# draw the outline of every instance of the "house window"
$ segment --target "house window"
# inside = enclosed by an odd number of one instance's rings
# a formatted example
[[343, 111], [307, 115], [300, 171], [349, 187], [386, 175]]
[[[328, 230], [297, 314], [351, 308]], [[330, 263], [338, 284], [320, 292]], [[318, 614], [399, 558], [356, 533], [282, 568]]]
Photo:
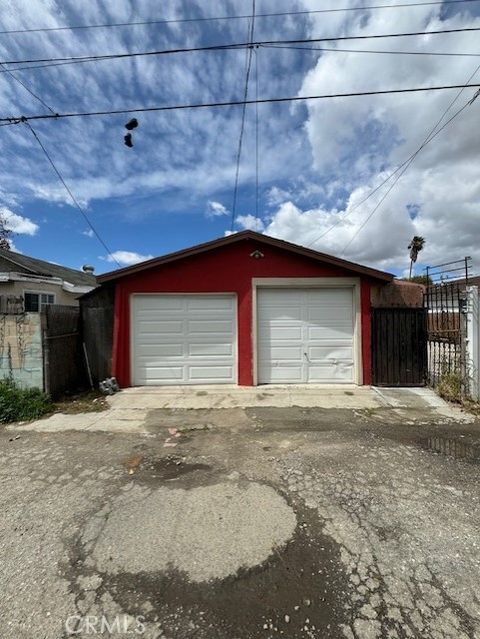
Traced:
[[38, 312], [42, 310], [46, 305], [55, 303], [55, 295], [48, 293], [24, 292], [25, 310], [27, 312]]

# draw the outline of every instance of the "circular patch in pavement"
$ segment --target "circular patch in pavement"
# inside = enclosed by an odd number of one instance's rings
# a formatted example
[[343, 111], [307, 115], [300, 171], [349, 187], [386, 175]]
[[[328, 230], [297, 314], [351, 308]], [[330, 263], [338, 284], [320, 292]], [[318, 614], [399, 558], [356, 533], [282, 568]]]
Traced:
[[191, 581], [198, 582], [225, 578], [243, 568], [249, 568], [264, 562], [276, 547], [284, 545], [293, 535], [296, 525], [296, 518], [293, 510], [277, 492], [268, 486], [254, 483], [241, 487], [230, 482], [198, 487], [187, 490], [160, 487], [149, 491], [137, 487], [115, 501], [111, 512], [99, 534], [92, 554], [100, 571], [114, 574], [123, 573], [146, 573], [175, 569], [185, 573]]

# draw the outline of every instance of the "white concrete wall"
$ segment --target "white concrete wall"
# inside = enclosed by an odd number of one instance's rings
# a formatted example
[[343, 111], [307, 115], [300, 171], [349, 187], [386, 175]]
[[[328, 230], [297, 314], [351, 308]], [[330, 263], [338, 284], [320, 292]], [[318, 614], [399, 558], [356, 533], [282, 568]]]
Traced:
[[480, 310], [479, 289], [475, 286], [467, 287], [467, 337], [466, 344], [467, 366], [469, 379], [470, 393], [472, 399], [480, 400]]

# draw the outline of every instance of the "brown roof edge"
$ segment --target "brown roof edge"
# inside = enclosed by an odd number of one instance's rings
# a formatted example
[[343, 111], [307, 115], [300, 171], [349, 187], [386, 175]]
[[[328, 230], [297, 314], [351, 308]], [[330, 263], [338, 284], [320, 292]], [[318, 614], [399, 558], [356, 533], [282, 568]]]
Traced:
[[152, 268], [166, 264], [171, 262], [235, 243], [242, 240], [249, 239], [257, 241], [320, 261], [376, 279], [390, 282], [395, 276], [389, 273], [361, 265], [329, 255], [295, 244], [252, 231], [246, 230], [224, 237], [146, 261], [97, 276], [98, 283], [105, 283]]

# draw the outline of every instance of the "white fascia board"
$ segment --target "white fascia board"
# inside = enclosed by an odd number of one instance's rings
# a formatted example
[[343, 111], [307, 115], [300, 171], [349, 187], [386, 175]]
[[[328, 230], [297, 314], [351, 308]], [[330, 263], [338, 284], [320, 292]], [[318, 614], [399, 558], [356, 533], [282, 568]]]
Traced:
[[61, 287], [64, 290], [69, 293], [82, 295], [92, 290], [95, 286], [74, 285], [61, 279], [62, 278], [53, 277], [31, 276], [27, 274], [11, 272], [0, 273], [0, 282], [15, 281], [24, 282], [32, 284], [39, 283], [43, 283]]

